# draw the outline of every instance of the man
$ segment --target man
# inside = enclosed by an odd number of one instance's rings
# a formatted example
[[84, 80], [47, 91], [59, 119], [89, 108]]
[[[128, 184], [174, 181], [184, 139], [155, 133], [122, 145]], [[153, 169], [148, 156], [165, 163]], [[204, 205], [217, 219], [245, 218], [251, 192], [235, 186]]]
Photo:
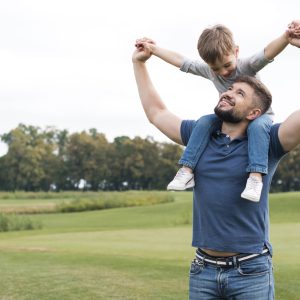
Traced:
[[[271, 178], [281, 157], [300, 143], [300, 110], [295, 112], [283, 123], [272, 126], [270, 134], [269, 165], [269, 174], [263, 177], [264, 186], [260, 203], [246, 201], [239, 196], [247, 179], [247, 175], [244, 170], [248, 160], [246, 131], [249, 123], [267, 110], [271, 103], [271, 96], [267, 89], [257, 80], [249, 77], [242, 77], [237, 80], [226, 92], [222, 94], [216, 107], [215, 112], [223, 122], [220, 129], [212, 135], [209, 143], [195, 169], [195, 182], [193, 206], [193, 239], [192, 244], [196, 249], [196, 257], [192, 263], [190, 271], [190, 299], [214, 299], [259, 300], [274, 299], [274, 283], [272, 269], [272, 248], [269, 242], [269, 221], [268, 194]], [[146, 62], [151, 57], [151, 51], [138, 44], [132, 58], [137, 85], [142, 105], [149, 121], [173, 141], [180, 144], [186, 145], [197, 122], [182, 120], [167, 109], [153, 85], [147, 71]]]

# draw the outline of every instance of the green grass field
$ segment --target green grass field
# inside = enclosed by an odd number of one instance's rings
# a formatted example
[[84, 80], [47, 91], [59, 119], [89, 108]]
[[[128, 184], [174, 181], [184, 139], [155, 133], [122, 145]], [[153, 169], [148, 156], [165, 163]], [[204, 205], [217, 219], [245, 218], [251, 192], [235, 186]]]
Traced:
[[[175, 202], [150, 206], [135, 207], [76, 213], [54, 214], [41, 214], [29, 215], [34, 220], [40, 221], [44, 224], [41, 230], [0, 233], [0, 300], [46, 300], [138, 299], [163, 299], [182, 300], [188, 298], [188, 274], [190, 262], [195, 252], [191, 245], [191, 192], [174, 193]], [[276, 282], [276, 299], [289, 300], [300, 299], [300, 217], [300, 193], [271, 194], [271, 239], [274, 249], [274, 267]], [[11, 206], [26, 205], [50, 205], [58, 200], [53, 199], [41, 200], [20, 200], [14, 199]], [[0, 200], [0, 207], [8, 207], [9, 200]]]

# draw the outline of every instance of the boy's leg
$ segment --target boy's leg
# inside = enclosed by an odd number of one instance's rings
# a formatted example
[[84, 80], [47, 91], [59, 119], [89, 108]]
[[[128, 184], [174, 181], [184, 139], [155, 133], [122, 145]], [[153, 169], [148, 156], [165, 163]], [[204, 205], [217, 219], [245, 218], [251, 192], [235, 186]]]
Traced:
[[245, 190], [242, 192], [241, 197], [249, 200], [258, 202], [260, 199], [263, 184], [262, 183], [262, 175], [268, 174], [268, 157], [270, 136], [269, 134], [272, 123], [272, 119], [268, 114], [264, 114], [250, 123], [247, 130], [248, 138], [248, 153], [249, 163], [246, 171], [250, 173]]
[[199, 159], [206, 147], [208, 143], [211, 133], [220, 127], [221, 121], [215, 114], [211, 114], [202, 117], [197, 120], [196, 125], [192, 133], [186, 148], [182, 156], [179, 161], [179, 164], [183, 166], [177, 173], [173, 180], [169, 184], [167, 188], [169, 190], [184, 190], [194, 186], [193, 171]]
[[221, 120], [214, 114], [213, 114], [203, 116], [197, 120], [196, 125], [191, 135], [185, 150], [178, 163], [181, 165], [194, 169], [199, 159], [203, 153], [209, 141], [209, 139], [212, 133], [219, 128], [221, 124]]

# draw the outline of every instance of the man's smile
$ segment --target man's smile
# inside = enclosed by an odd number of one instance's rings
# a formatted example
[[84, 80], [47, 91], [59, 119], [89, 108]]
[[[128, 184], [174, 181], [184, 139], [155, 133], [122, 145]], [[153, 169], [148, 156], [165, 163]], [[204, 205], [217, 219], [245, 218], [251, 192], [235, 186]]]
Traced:
[[233, 101], [227, 97], [225, 96], [223, 96], [219, 101], [219, 106], [227, 106], [227, 105], [231, 106], [235, 106], [235, 105], [234, 101]]

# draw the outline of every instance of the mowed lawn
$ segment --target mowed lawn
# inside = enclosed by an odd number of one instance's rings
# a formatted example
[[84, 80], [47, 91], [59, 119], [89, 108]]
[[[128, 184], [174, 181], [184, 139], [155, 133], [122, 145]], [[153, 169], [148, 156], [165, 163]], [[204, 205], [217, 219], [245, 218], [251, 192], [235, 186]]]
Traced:
[[[191, 244], [191, 204], [192, 194], [188, 192], [174, 193], [176, 202], [158, 205], [76, 213], [31, 215], [31, 219], [43, 221], [42, 230], [0, 233], [0, 300], [36, 300], [51, 299], [59, 300], [78, 299], [82, 300], [99, 299], [165, 299], [188, 299], [188, 278], [189, 266], [194, 254]], [[300, 193], [272, 194], [270, 203], [271, 211], [271, 239], [274, 249], [274, 269], [276, 280], [276, 299], [289, 300], [300, 299]], [[4, 204], [0, 200], [0, 208]], [[19, 205], [17, 200], [13, 205]], [[5, 200], [6, 206], [9, 200]], [[47, 203], [51, 205], [50, 199]]]

